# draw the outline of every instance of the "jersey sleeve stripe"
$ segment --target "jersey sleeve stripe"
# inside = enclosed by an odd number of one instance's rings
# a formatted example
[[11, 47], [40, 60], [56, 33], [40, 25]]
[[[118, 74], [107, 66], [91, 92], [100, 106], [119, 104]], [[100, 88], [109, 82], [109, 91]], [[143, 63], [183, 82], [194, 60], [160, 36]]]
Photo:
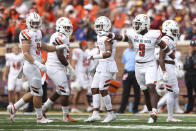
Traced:
[[168, 46], [166, 42], [162, 40], [160, 41], [167, 46]]
[[23, 38], [23, 39], [28, 40], [28, 39], [22, 32], [21, 34]]
[[55, 41], [57, 45], [61, 45], [56, 38]]
[[25, 32], [23, 32], [25, 36], [29, 39], [31, 39], [31, 37]]
[[57, 39], [62, 45], [63, 43], [58, 36]]
[[160, 39], [162, 35], [162, 34], [161, 32], [157, 39]]

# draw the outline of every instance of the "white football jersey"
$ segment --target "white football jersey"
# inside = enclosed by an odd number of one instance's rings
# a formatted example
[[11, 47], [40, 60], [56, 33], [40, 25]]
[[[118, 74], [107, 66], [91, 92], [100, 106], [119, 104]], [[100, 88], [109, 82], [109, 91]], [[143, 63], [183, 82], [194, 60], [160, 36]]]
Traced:
[[77, 62], [75, 66], [75, 71], [78, 72], [84, 73], [87, 72], [88, 68], [88, 67], [90, 64], [90, 63], [87, 59], [88, 55], [86, 51], [83, 51], [83, 50], [79, 48], [76, 48], [72, 50], [72, 58], [73, 60], [77, 60]]
[[[50, 39], [50, 44], [48, 45], [53, 46], [56, 44], [59, 45], [64, 44], [68, 45], [68, 47], [70, 46], [69, 39], [70, 38], [65, 35], [61, 33], [57, 32], [53, 34]], [[48, 52], [48, 55], [46, 65], [48, 66], [52, 66], [58, 68], [62, 68], [64, 69], [65, 67], [59, 60], [57, 56], [56, 52]], [[69, 54], [69, 50], [65, 49], [64, 50], [64, 55], [68, 60]]]
[[22, 40], [31, 40], [30, 49], [30, 55], [36, 60], [40, 62], [41, 62], [41, 47], [42, 41], [41, 43], [42, 38], [42, 35], [41, 30], [37, 30], [36, 32], [26, 29], [21, 31], [19, 37], [20, 45], [22, 48]]
[[23, 57], [22, 53], [20, 53], [17, 55], [14, 54], [14, 53], [10, 53], [5, 55], [6, 59], [6, 66], [9, 66], [10, 67], [9, 74], [10, 75], [16, 76], [19, 72], [22, 67], [23, 63]]
[[133, 44], [135, 51], [136, 57], [135, 55], [136, 62], [145, 62], [154, 61], [155, 59], [154, 52], [156, 44], [160, 43], [161, 39], [160, 41], [162, 35], [160, 30], [148, 30], [148, 32], [146, 34], [142, 35], [137, 33], [133, 30], [131, 31], [127, 34], [127, 35], [129, 39]]
[[[114, 58], [116, 53], [116, 46], [117, 42], [115, 41], [113, 41], [112, 49], [112, 53], [110, 57], [105, 59], [99, 59], [99, 61], [96, 71], [101, 72], [118, 72], [118, 69]], [[97, 47], [100, 51], [101, 52], [103, 53], [106, 52], [105, 43], [106, 39], [109, 39], [105, 36], [97, 36]]]
[[[174, 54], [175, 56], [176, 44], [176, 40], [173, 39], [173, 41], [170, 37], [166, 35], [162, 37], [161, 40], [161, 41], [167, 45], [168, 45], [168, 46], [170, 49]], [[165, 57], [165, 60], [172, 60], [172, 61], [174, 60], [170, 58], [168, 54], [168, 52]]]

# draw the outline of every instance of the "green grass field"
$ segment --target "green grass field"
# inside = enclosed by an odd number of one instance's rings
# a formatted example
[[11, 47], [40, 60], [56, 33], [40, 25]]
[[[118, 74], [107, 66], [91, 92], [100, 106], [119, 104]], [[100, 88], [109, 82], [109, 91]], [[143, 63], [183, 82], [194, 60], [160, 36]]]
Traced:
[[[28, 131], [33, 130], [37, 131], [44, 130], [49, 130], [47, 131], [53, 130], [82, 131], [138, 131], [145, 130], [149, 131], [151, 130], [156, 131], [154, 130], [162, 131], [162, 130], [166, 131], [170, 130], [174, 131], [187, 130], [196, 130], [196, 115], [175, 115], [177, 119], [178, 118], [183, 120], [183, 122], [179, 123], [169, 123], [165, 122], [167, 117], [167, 114], [160, 114], [157, 123], [151, 124], [147, 124], [148, 114], [138, 114], [134, 115], [130, 114], [117, 115], [117, 120], [110, 123], [106, 123], [106, 124], [99, 122], [89, 123], [85, 123], [84, 121], [90, 114], [85, 113], [81, 114], [71, 114], [72, 117], [78, 120], [78, 122], [74, 123], [70, 123], [61, 121], [62, 117], [60, 113], [55, 112], [51, 112], [47, 115], [49, 119], [53, 119], [54, 121], [53, 123], [45, 124], [37, 124], [35, 119], [35, 115], [33, 114], [24, 114], [20, 113], [16, 114], [16, 121], [15, 123], [11, 123], [9, 119], [9, 114], [4, 112], [0, 112], [0, 130], [24, 130]], [[105, 114], [101, 114], [101, 115], [103, 119]]]

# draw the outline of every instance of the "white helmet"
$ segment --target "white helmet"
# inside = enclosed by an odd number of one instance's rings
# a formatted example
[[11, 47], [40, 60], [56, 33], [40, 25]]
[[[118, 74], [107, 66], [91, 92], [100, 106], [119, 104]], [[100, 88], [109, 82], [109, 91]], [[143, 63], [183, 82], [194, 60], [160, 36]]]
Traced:
[[178, 37], [179, 33], [179, 27], [176, 21], [172, 20], [166, 20], [162, 25], [162, 32], [169, 36], [174, 37], [172, 38]]
[[40, 29], [41, 27], [42, 21], [40, 16], [38, 16], [40, 15], [35, 12], [31, 12], [33, 13], [30, 13], [26, 19], [26, 24], [28, 29], [34, 31], [36, 31]]
[[148, 16], [144, 14], [140, 14], [136, 16], [133, 21], [133, 27], [136, 32], [139, 33], [144, 30], [147, 29], [147, 31], [150, 27], [150, 20], [149, 16]]
[[73, 30], [72, 22], [67, 18], [65, 17], [59, 17], [61, 18], [57, 19], [56, 24], [56, 31], [64, 34], [68, 36], [72, 34]]
[[100, 31], [104, 31], [108, 32], [109, 31], [111, 27], [111, 23], [110, 19], [105, 16], [102, 16], [98, 17], [95, 21], [94, 28], [97, 34], [99, 34]]

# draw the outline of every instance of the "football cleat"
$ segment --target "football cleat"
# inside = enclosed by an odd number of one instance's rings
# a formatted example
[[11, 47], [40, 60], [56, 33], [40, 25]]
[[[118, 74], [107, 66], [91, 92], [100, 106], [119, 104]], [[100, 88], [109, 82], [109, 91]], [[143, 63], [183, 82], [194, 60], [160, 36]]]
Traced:
[[14, 105], [9, 105], [7, 108], [8, 112], [9, 110], [10, 116], [10, 120], [13, 122], [15, 122], [15, 114], [16, 110], [14, 109]]
[[148, 123], [155, 123], [157, 120], [157, 113], [153, 111], [150, 115], [150, 118], [148, 119]]
[[72, 118], [71, 118], [69, 114], [65, 116], [63, 116], [63, 121], [66, 122], [77, 122], [77, 120], [75, 120]]
[[84, 121], [85, 122], [93, 122], [101, 120], [101, 116], [100, 118], [99, 114], [93, 114], [93, 115], [89, 117], [89, 118]]
[[108, 113], [106, 117], [102, 122], [103, 123], [107, 123], [115, 120], [116, 119], [116, 115], [112, 112], [113, 113], [109, 112]]
[[40, 117], [42, 118], [37, 118], [37, 123], [50, 123], [54, 121], [52, 120], [46, 119], [45, 117]]
[[175, 117], [168, 117], [166, 121], [167, 122], [182, 122], [182, 120], [174, 118]]

